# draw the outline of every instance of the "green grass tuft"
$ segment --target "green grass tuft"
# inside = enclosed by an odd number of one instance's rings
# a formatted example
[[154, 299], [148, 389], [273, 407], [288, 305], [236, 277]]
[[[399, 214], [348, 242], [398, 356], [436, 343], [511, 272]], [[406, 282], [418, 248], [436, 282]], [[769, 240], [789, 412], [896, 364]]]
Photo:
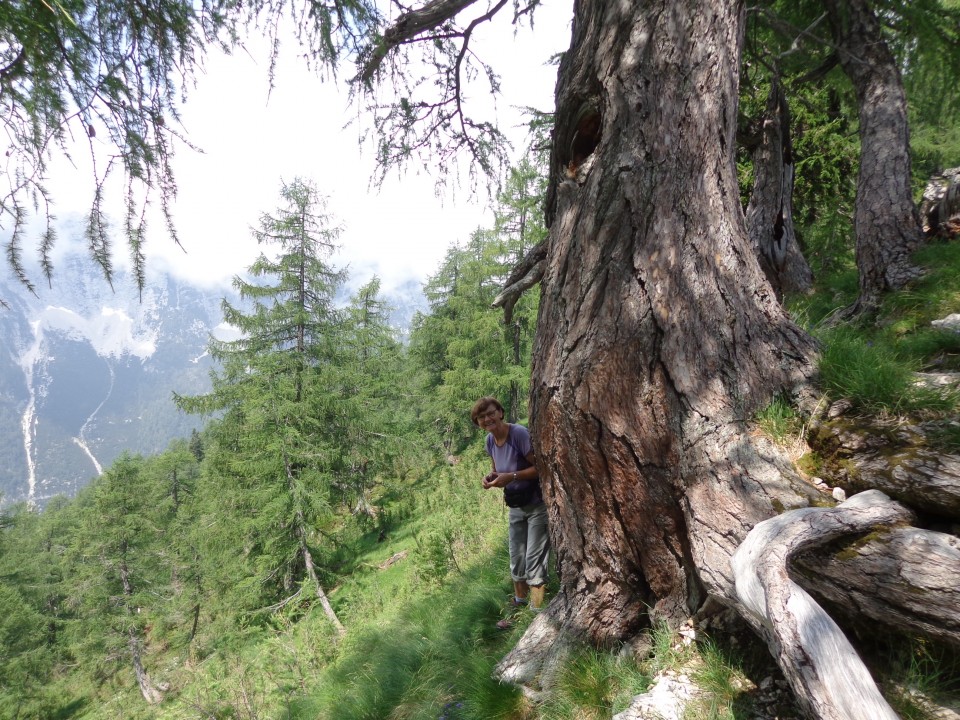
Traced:
[[756, 414], [755, 420], [762, 431], [777, 443], [781, 445], [786, 445], [794, 441], [802, 431], [803, 427], [802, 419], [795, 409], [781, 396], [777, 396], [768, 406]]

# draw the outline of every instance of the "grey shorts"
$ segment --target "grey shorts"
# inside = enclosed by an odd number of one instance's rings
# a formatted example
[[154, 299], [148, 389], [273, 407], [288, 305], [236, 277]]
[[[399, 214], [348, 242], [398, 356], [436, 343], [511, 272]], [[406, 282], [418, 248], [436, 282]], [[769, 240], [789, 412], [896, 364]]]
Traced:
[[511, 574], [513, 581], [524, 581], [531, 586], [538, 586], [546, 583], [548, 574], [549, 542], [546, 506], [543, 502], [523, 508], [509, 508], [509, 545]]

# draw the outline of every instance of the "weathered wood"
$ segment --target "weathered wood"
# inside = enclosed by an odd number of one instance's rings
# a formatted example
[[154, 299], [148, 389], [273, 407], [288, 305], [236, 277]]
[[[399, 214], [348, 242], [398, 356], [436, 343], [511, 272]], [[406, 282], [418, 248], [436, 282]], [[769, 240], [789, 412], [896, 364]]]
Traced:
[[850, 494], [868, 489], [875, 488], [920, 511], [960, 520], [960, 457], [943, 453], [930, 446], [926, 431], [922, 426], [883, 422], [869, 418], [838, 417], [814, 425], [808, 437], [809, 446], [821, 457], [832, 484], [841, 487]]
[[511, 323], [513, 308], [524, 292], [540, 282], [544, 272], [546, 253], [546, 244], [542, 241], [529, 250], [521, 261], [515, 266], [510, 275], [504, 283], [503, 289], [494, 300], [492, 304], [494, 308], [503, 307], [505, 324]]
[[794, 230], [792, 200], [794, 181], [794, 165], [792, 144], [790, 134], [790, 117], [786, 97], [780, 85], [779, 77], [774, 77], [762, 121], [761, 141], [753, 153], [754, 183], [746, 212], [747, 229], [763, 270], [779, 298], [785, 293], [808, 292], [814, 282], [811, 270], [800, 249]]
[[839, 627], [802, 587], [790, 578], [787, 570], [792, 556], [804, 549], [844, 535], [866, 531], [874, 527], [909, 521], [911, 513], [878, 491], [867, 491], [834, 508], [805, 508], [788, 512], [760, 523], [750, 532], [732, 558], [737, 595], [750, 620], [766, 640], [801, 706], [809, 717], [819, 720], [897, 720], [898, 716], [883, 698], [865, 666]]
[[797, 557], [795, 566], [802, 576], [799, 580], [808, 590], [831, 603], [844, 619], [855, 625], [878, 622], [910, 634], [919, 634], [960, 647], [960, 539], [954, 536], [913, 527], [900, 527], [876, 533], [848, 542], [832, 544], [829, 549], [817, 549]]

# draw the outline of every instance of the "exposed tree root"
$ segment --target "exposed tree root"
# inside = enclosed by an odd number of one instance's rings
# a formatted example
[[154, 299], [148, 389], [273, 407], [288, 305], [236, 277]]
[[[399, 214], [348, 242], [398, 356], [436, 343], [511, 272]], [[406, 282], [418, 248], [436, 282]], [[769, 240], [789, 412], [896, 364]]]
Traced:
[[812, 718], [823, 720], [895, 720], [899, 718], [882, 696], [866, 668], [840, 628], [812, 598], [789, 577], [787, 569], [792, 556], [802, 550], [848, 534], [860, 533], [878, 527], [910, 521], [911, 512], [877, 491], [866, 491], [834, 508], [806, 508], [788, 512], [760, 523], [751, 531], [734, 555], [732, 563], [736, 580], [737, 595], [746, 617], [766, 641], [805, 712]]

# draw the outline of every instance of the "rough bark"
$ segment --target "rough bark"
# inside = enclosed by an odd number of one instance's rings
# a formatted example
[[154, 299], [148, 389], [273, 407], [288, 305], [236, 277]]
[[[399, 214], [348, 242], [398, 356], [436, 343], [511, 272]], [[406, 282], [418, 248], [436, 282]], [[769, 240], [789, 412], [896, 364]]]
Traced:
[[778, 78], [773, 79], [764, 116], [761, 141], [753, 153], [754, 183], [746, 213], [747, 229], [764, 273], [780, 299], [784, 293], [806, 293], [812, 288], [813, 280], [811, 269], [800, 249], [794, 229], [792, 203], [794, 180], [794, 165], [788, 104]]
[[960, 168], [950, 168], [929, 180], [925, 189], [920, 209], [920, 213], [923, 220], [923, 229], [926, 237], [938, 236], [948, 239], [960, 233]]
[[805, 553], [797, 558], [796, 569], [803, 575], [798, 580], [815, 595], [829, 602], [831, 610], [854, 627], [864, 628], [870, 622], [870, 632], [875, 632], [876, 623], [895, 628], [906, 634], [919, 634], [960, 648], [960, 588], [957, 583], [960, 573], [960, 540], [955, 536], [912, 527], [901, 527]]
[[601, 645], [630, 636], [647, 622], [647, 612], [678, 625], [710, 594], [733, 598], [729, 558], [752, 526], [781, 509], [806, 505], [813, 491], [797, 480], [779, 453], [746, 431], [745, 420], [777, 392], [802, 386], [812, 372], [813, 342], [784, 315], [752, 252], [740, 209], [733, 156], [744, 7], [738, 1], [689, 1], [648, 3], [576, 2], [572, 44], [560, 67], [547, 213], [550, 223], [532, 372], [531, 415], [560, 573], [561, 628]]
[[922, 237], [919, 213], [912, 199], [907, 104], [899, 68], [882, 35], [878, 20], [867, 0], [828, 0], [826, 6], [833, 29], [840, 65], [854, 86], [858, 100], [859, 132], [861, 145], [855, 216], [856, 252], [859, 275], [859, 299], [843, 316], [873, 311], [883, 292], [899, 289], [920, 273], [910, 261], [910, 255], [919, 245]]
[[820, 456], [832, 484], [840, 486], [848, 493], [876, 488], [917, 510], [960, 521], [960, 458], [930, 446], [926, 430], [920, 426], [878, 421], [874, 419], [840, 417], [814, 425], [808, 437], [809, 446]]
[[905, 522], [911, 518], [910, 512], [877, 491], [869, 491], [856, 496], [835, 508], [806, 508], [786, 513], [758, 524], [750, 533], [733, 558], [738, 598], [749, 611], [755, 627], [766, 640], [801, 706], [809, 716], [821, 720], [897, 720], [898, 716], [884, 699], [868, 671], [842, 631], [812, 597], [788, 576], [788, 565], [792, 556], [804, 548], [824, 543], [839, 536], [862, 532], [876, 526]]

